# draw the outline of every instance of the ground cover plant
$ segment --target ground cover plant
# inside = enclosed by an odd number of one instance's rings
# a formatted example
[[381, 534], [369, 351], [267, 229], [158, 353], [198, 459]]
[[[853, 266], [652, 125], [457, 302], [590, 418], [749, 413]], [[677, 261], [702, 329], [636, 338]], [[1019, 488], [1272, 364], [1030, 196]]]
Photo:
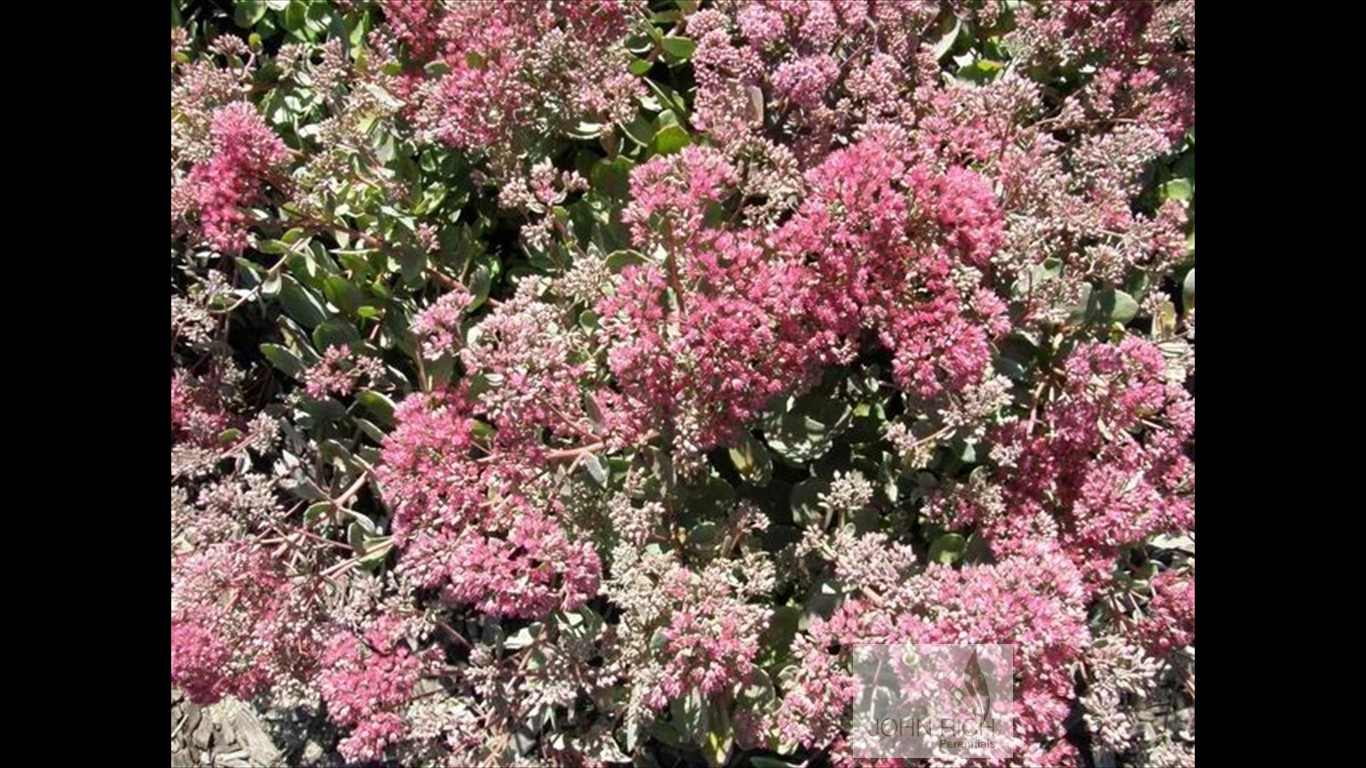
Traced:
[[392, 0], [171, 2], [171, 682], [197, 703], [233, 697], [256, 703], [284, 730], [302, 714], [329, 722], [338, 761], [416, 765], [810, 765], [851, 763], [844, 712], [853, 642], [988, 642], [1016, 644], [1014, 765], [1194, 764], [1194, 1], [814, 0]]

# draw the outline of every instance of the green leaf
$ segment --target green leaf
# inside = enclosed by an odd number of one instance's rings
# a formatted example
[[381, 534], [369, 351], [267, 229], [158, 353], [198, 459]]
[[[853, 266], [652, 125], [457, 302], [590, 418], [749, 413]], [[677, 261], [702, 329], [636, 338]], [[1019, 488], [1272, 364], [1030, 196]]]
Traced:
[[711, 716], [712, 727], [708, 731], [704, 756], [711, 768], [719, 768], [727, 764], [734, 742], [730, 719], [724, 712], [724, 702], [718, 699], [710, 701], [710, 708], [723, 710]]
[[1140, 306], [1128, 293], [1114, 289], [1098, 290], [1093, 290], [1087, 298], [1085, 316], [1088, 322], [1097, 323], [1115, 323], [1126, 324], [1134, 318]]
[[392, 427], [394, 423], [395, 404], [387, 395], [367, 389], [359, 391], [356, 395], [356, 399], [365, 409], [376, 417], [383, 425]]
[[640, 34], [632, 34], [625, 39], [624, 44], [627, 50], [638, 55], [648, 55], [654, 48], [657, 35], [651, 36]]
[[364, 546], [366, 531], [358, 522], [352, 522], [348, 525], [347, 532], [347, 540], [354, 552], [358, 555], [364, 554], [365, 550]]
[[333, 503], [329, 501], [322, 501], [309, 505], [304, 512], [303, 519], [306, 525], [313, 525], [322, 520], [333, 511], [334, 507]]
[[628, 66], [630, 72], [637, 76], [642, 76], [649, 72], [653, 65], [650, 61], [636, 57], [632, 57]]
[[1183, 178], [1179, 178], [1166, 182], [1162, 187], [1162, 196], [1164, 200], [1174, 200], [1182, 202], [1189, 202], [1192, 198], [1194, 194], [1194, 186], [1190, 179]]
[[941, 535], [930, 546], [928, 558], [932, 561], [947, 565], [956, 562], [961, 559], [966, 549], [966, 539], [961, 535], [953, 533]]
[[[630, 159], [624, 156], [620, 156], [612, 160], [600, 160], [591, 168], [590, 175], [592, 187], [596, 193], [603, 195], [612, 200], [623, 200], [629, 193], [629, 177], [634, 164]], [[644, 129], [649, 130], [648, 122]]]
[[391, 536], [376, 538], [367, 538], [363, 543], [365, 550], [359, 561], [360, 565], [368, 570], [375, 571], [383, 564], [393, 547]]
[[719, 542], [720, 530], [718, 525], [712, 521], [705, 521], [695, 526], [687, 533], [687, 544], [699, 553], [710, 553]]
[[283, 25], [286, 31], [293, 33], [300, 33], [303, 29], [306, 22], [306, 17], [308, 9], [308, 4], [302, 0], [291, 0], [285, 11], [283, 19]]
[[[641, 147], [648, 147], [653, 143], [654, 126], [651, 121], [638, 113], [631, 121], [619, 124], [627, 138]], [[646, 109], [650, 109], [650, 105], [646, 105]]]
[[747, 433], [737, 446], [728, 449], [729, 456], [734, 466], [746, 482], [757, 487], [767, 486], [772, 476], [772, 460], [765, 446], [751, 435]]
[[262, 19], [268, 10], [267, 4], [262, 0], [237, 0], [234, 10], [234, 20], [237, 25], [245, 28], [252, 27]]
[[685, 60], [692, 56], [696, 48], [696, 42], [690, 39], [682, 37], [664, 37], [660, 43], [665, 52], [677, 58]]
[[383, 564], [393, 546], [391, 537], [375, 535], [377, 530], [373, 522], [367, 517], [358, 513], [346, 512], [354, 520], [347, 527], [347, 540], [358, 558], [361, 566], [373, 571]]
[[336, 317], [330, 317], [321, 323], [313, 330], [311, 338], [317, 350], [324, 352], [329, 348], [334, 346], [349, 347], [361, 341], [359, 333], [352, 324]]
[[657, 718], [649, 726], [649, 735], [660, 741], [660, 742], [676, 749], [680, 746], [681, 738], [677, 727], [669, 720], [665, 718]]
[[488, 298], [492, 285], [492, 272], [487, 264], [480, 264], [475, 270], [469, 282], [468, 289], [472, 297], [468, 311], [472, 311], [483, 305]]
[[307, 329], [312, 329], [324, 321], [328, 316], [321, 303], [313, 292], [305, 288], [291, 275], [282, 275], [279, 296], [279, 301], [288, 316]]
[[830, 490], [830, 481], [822, 478], [813, 477], [793, 485], [789, 500], [793, 521], [798, 525], [805, 527], [815, 527], [824, 525], [825, 511], [820, 504], [820, 496]]
[[399, 248], [396, 258], [403, 281], [410, 285], [415, 285], [421, 282], [428, 263], [427, 254], [424, 250], [413, 247]]
[[[755, 669], [748, 684], [741, 688], [736, 697], [737, 701], [749, 708], [761, 709], [775, 702], [776, 698], [776, 692], [773, 684], [767, 672], [762, 669]], [[793, 614], [793, 626], [795, 629], [795, 614]]]
[[688, 112], [685, 100], [674, 89], [650, 79], [645, 79], [646, 84], [659, 100], [662, 108], [675, 111], [680, 116], [686, 117]]
[[274, 298], [278, 296], [280, 292], [282, 284], [281, 277], [277, 271], [268, 275], [261, 284], [261, 295], [265, 298]]
[[601, 431], [604, 425], [604, 417], [594, 395], [589, 392], [585, 392], [583, 396], [583, 401], [584, 409], [596, 431]]
[[333, 274], [326, 277], [323, 284], [324, 294], [329, 301], [348, 315], [355, 315], [365, 300], [365, 296], [358, 288], [345, 278], [340, 275]]
[[367, 83], [364, 86], [367, 91], [378, 99], [386, 109], [395, 110], [401, 109], [405, 104], [395, 97], [382, 87], [374, 83]]
[[619, 273], [627, 266], [649, 263], [649, 259], [639, 252], [630, 250], [620, 250], [612, 253], [606, 257], [605, 264], [609, 270], [615, 273]]
[[287, 348], [277, 344], [269, 343], [262, 343], [259, 350], [273, 366], [290, 377], [299, 381], [306, 367], [297, 355]]
[[540, 622], [533, 623], [507, 636], [503, 643], [504, 650], [519, 650], [529, 646], [538, 640], [544, 629], [544, 624]]
[[811, 586], [798, 623], [798, 630], [808, 630], [815, 618], [828, 619], [831, 615], [840, 601], [840, 587], [832, 576], [825, 576]]
[[835, 440], [850, 424], [852, 412], [850, 406], [842, 401], [817, 395], [809, 395], [799, 398], [788, 397], [785, 404], [767, 413], [763, 423], [765, 440], [780, 456], [794, 464], [803, 465], [821, 458], [830, 450]]
[[982, 564], [992, 562], [992, 555], [989, 543], [976, 533], [972, 533], [967, 539], [961, 561], [966, 564]]
[[769, 621], [760, 638], [760, 657], [766, 667], [777, 668], [792, 658], [792, 644], [797, 632], [803, 609], [792, 605], [780, 605], [775, 607]]
[[687, 510], [696, 514], [698, 520], [714, 519], [724, 517], [733, 506], [736, 495], [734, 488], [713, 472], [704, 482], [688, 486], [683, 489]]
[[673, 723], [683, 738], [692, 743], [700, 746], [705, 744], [711, 728], [709, 707], [697, 688], [692, 688], [687, 694], [670, 702], [670, 708]]
[[935, 61], [941, 60], [952, 48], [957, 39], [962, 28], [961, 18], [953, 17], [953, 27], [937, 41], [933, 49], [933, 56]]
[[[986, 84], [992, 82], [999, 74], [1005, 70], [1005, 65], [1000, 62], [986, 59], [965, 62], [959, 61], [964, 57], [955, 57], [955, 62], [961, 64], [957, 73], [957, 79], [978, 84]], [[970, 59], [973, 54], [966, 54]]]
[[582, 462], [595, 483], [602, 487], [606, 487], [609, 480], [608, 470], [600, 458], [594, 454], [587, 454]]
[[382, 443], [386, 436], [385, 431], [371, 421], [357, 417], [353, 415], [352, 421], [361, 432], [377, 443]]
[[588, 122], [579, 122], [576, 127], [567, 131], [567, 134], [572, 138], [579, 140], [590, 140], [601, 136], [605, 127], [602, 123]]
[[691, 143], [691, 138], [686, 131], [680, 125], [670, 125], [661, 129], [656, 133], [654, 143], [657, 154], [665, 155], [677, 152]]

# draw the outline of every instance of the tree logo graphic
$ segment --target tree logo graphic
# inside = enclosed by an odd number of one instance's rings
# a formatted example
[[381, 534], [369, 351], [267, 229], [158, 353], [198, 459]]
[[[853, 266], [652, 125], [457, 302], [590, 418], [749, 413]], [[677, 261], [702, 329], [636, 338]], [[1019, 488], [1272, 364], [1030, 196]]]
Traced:
[[974, 647], [966, 665], [963, 683], [952, 688], [951, 695], [959, 712], [968, 713], [976, 717], [978, 725], [985, 728], [991, 725], [992, 698], [988, 678], [983, 669], [978, 649]]
[[1019, 746], [1013, 735], [1015, 718], [1010, 705], [1014, 695], [1014, 646], [998, 644], [856, 644], [851, 670], [859, 685], [855, 696], [850, 742], [851, 751], [859, 758], [1009, 758]]

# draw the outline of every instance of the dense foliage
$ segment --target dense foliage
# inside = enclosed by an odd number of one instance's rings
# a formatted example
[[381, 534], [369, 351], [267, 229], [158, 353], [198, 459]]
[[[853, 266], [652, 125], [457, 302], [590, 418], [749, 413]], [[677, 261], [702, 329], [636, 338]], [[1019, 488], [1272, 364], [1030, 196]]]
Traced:
[[1068, 765], [1106, 755], [1130, 765], [1194, 764], [1194, 1], [862, 0], [246, 1], [171, 4], [171, 680], [197, 702], [239, 696], [277, 711], [316, 711], [338, 727], [342, 759], [440, 765], [745, 764], [769, 767], [848, 757], [842, 723], [853, 641], [1016, 643], [1016, 763]]

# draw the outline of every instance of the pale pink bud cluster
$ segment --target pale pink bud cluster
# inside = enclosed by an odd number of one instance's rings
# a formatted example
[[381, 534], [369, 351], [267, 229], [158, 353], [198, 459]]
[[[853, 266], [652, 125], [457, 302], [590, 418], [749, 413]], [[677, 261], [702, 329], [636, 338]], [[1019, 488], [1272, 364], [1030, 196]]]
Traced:
[[217, 393], [210, 385], [197, 381], [183, 370], [172, 374], [170, 389], [171, 433], [172, 444], [183, 443], [207, 448], [218, 443], [221, 435], [230, 423], [230, 417], [225, 411]]
[[643, 92], [640, 81], [624, 69], [626, 51], [620, 44], [628, 29], [628, 20], [643, 5], [627, 0], [464, 0], [436, 8], [397, 2], [389, 4], [397, 35], [408, 44], [408, 54], [416, 63], [441, 62], [448, 71], [428, 78], [414, 73], [416, 103], [415, 120], [430, 135], [456, 147], [486, 153], [495, 171], [503, 175], [513, 173], [523, 154], [549, 133], [576, 127], [580, 122], [603, 123], [629, 120], [634, 110], [632, 100]]
[[303, 381], [306, 393], [311, 397], [319, 400], [331, 397], [343, 398], [350, 396], [359, 384], [365, 379], [375, 380], [383, 375], [383, 364], [376, 358], [354, 353], [344, 345], [335, 345], [327, 348], [320, 361], [305, 371]]
[[460, 334], [460, 323], [473, 298], [463, 286], [458, 286], [444, 294], [432, 304], [418, 314], [412, 321], [411, 330], [421, 340], [423, 357], [434, 361], [443, 354], [454, 352], [461, 341]]
[[660, 588], [674, 610], [662, 630], [664, 668], [657, 686], [645, 694], [645, 702], [660, 710], [670, 702], [698, 691], [705, 700], [725, 696], [752, 678], [759, 649], [759, 637], [768, 621], [769, 611], [765, 606], [745, 602], [732, 585], [719, 576], [723, 569], [713, 568], [700, 572], [678, 566], [665, 577]]

